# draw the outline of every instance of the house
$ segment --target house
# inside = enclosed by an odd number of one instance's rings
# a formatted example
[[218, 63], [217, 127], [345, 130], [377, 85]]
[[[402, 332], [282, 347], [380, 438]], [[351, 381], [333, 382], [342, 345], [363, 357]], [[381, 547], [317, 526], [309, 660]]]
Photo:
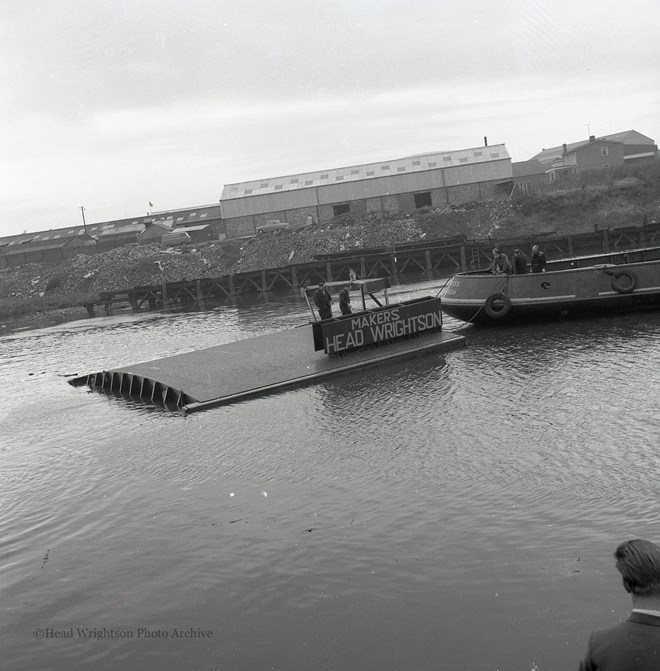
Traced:
[[583, 172], [587, 170], [612, 168], [616, 166], [633, 164], [655, 160], [658, 156], [658, 148], [653, 139], [633, 130], [597, 137], [593, 135], [587, 140], [545, 149], [531, 158], [561, 171], [567, 169], [572, 172]]
[[658, 148], [653, 139], [632, 130], [598, 137], [591, 135], [588, 140], [564, 144], [543, 150], [527, 161], [511, 163], [516, 194], [528, 194], [560, 180], [565, 176], [584, 172], [609, 170], [616, 167], [652, 161], [658, 158]]
[[253, 235], [269, 221], [276, 220], [294, 227], [326, 222], [345, 215], [365, 216], [371, 213], [407, 213], [423, 207], [437, 207], [508, 196], [513, 184], [510, 157], [504, 144], [459, 150], [421, 154], [393, 160], [268, 178], [225, 185], [220, 201], [227, 238], [233, 238]]

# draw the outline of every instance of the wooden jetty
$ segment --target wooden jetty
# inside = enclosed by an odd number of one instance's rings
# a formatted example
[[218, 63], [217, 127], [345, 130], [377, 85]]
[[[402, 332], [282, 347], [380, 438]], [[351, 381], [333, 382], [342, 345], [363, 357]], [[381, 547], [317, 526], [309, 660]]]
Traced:
[[[401, 278], [410, 277], [429, 279], [448, 276], [485, 267], [491, 262], [494, 240], [488, 239], [467, 240], [463, 235], [458, 237], [398, 244], [390, 248], [354, 250], [331, 254], [319, 255], [314, 261], [277, 268], [258, 270], [211, 278], [201, 278], [128, 288], [118, 291], [103, 293], [96, 302], [86, 304], [89, 315], [94, 316], [96, 307], [102, 307], [108, 315], [119, 305], [130, 306], [132, 311], [166, 309], [188, 306], [203, 310], [206, 303], [233, 302], [242, 295], [283, 291], [297, 294], [301, 288], [321, 282], [346, 281], [354, 274], [363, 279], [370, 279], [383, 276], [390, 278], [392, 284], [398, 284]], [[540, 235], [533, 239], [525, 238], [499, 239], [498, 243], [507, 253], [516, 247], [527, 248], [537, 242], [550, 262], [562, 258], [620, 251], [651, 246], [660, 242], [660, 221], [642, 225], [563, 236], [551, 234]]]

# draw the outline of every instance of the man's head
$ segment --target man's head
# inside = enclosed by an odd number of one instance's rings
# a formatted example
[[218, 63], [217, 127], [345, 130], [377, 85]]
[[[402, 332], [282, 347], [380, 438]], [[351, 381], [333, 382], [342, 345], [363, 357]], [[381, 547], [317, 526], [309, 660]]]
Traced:
[[634, 539], [620, 544], [614, 554], [616, 561], [616, 567], [621, 574], [625, 590], [635, 596], [647, 597], [660, 595], [660, 548], [655, 544], [647, 540], [639, 539]]
[[519, 254], [520, 256], [520, 250], [518, 249], [514, 249], [514, 255], [518, 256]]
[[494, 246], [493, 253], [495, 255], [499, 255], [501, 252], [500, 248], [496, 246], [495, 248]]
[[539, 250], [539, 249], [538, 245], [534, 245], [532, 248], [532, 252], [533, 254], [537, 254]]
[[319, 285], [320, 290], [321, 289], [324, 289], [326, 287], [326, 283], [325, 282], [321, 282]]

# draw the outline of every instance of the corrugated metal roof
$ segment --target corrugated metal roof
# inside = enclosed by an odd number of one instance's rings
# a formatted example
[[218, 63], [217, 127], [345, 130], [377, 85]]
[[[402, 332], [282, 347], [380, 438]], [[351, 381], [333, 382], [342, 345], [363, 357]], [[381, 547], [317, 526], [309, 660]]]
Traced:
[[504, 144], [460, 150], [421, 154], [393, 160], [283, 176], [230, 184], [224, 186], [221, 199], [223, 201], [255, 195], [260, 195], [283, 192], [362, 180], [392, 175], [412, 173], [444, 168], [489, 162], [496, 160], [511, 159]]
[[623, 144], [622, 142], [616, 141], [610, 139], [602, 138], [596, 138], [592, 141], [586, 141], [578, 144], [571, 149], [567, 149], [566, 154], [572, 153], [590, 144], [600, 142], [606, 142], [612, 144]]
[[94, 231], [90, 228], [90, 232], [99, 237], [126, 234], [136, 234], [141, 233], [145, 230], [146, 226], [140, 222], [135, 224], [131, 223], [122, 225], [118, 224], [106, 224], [100, 227], [101, 230]]
[[206, 205], [202, 205], [194, 207], [190, 207], [157, 211], [152, 212], [153, 217], [166, 215], [191, 213], [189, 216], [198, 215], [202, 213], [212, 214], [214, 210], [218, 210], [218, 216], [220, 212], [220, 205], [216, 203], [214, 204]]
[[203, 230], [209, 228], [210, 224], [204, 224], [200, 225], [195, 225], [191, 226], [181, 225], [174, 229], [174, 231], [196, 231]]
[[28, 244], [10, 248], [6, 252], [6, 256], [37, 252], [42, 251], [56, 249], [60, 249], [68, 245], [69, 239], [60, 240], [49, 243], [35, 244]]

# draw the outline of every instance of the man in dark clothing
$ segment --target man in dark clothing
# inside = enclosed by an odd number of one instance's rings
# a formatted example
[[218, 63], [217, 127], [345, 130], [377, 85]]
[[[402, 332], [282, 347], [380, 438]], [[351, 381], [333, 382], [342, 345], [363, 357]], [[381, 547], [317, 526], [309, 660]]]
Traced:
[[613, 627], [592, 633], [589, 642], [587, 654], [580, 664], [579, 671], [657, 671], [660, 667], [660, 548], [652, 542], [641, 539], [634, 539], [620, 544], [614, 555], [617, 569], [621, 572], [624, 589], [631, 594], [633, 608], [631, 614], [627, 620]]
[[326, 287], [325, 283], [321, 283], [314, 295], [313, 300], [319, 312], [320, 320], [332, 318], [332, 311], [331, 309], [332, 299], [329, 292]]
[[346, 285], [339, 293], [339, 305], [342, 315], [347, 315], [352, 313], [350, 302], [350, 296], [349, 292], [350, 288], [350, 285]]
[[507, 256], [503, 253], [499, 247], [495, 247], [493, 250], [493, 260], [491, 270], [493, 274], [511, 274], [511, 265]]
[[540, 251], [538, 245], [534, 245], [532, 248], [531, 265], [531, 273], [545, 272], [546, 268], [546, 258], [544, 253]]
[[513, 264], [513, 270], [514, 274], [524, 274], [528, 272], [527, 257], [518, 249], [514, 249]]

